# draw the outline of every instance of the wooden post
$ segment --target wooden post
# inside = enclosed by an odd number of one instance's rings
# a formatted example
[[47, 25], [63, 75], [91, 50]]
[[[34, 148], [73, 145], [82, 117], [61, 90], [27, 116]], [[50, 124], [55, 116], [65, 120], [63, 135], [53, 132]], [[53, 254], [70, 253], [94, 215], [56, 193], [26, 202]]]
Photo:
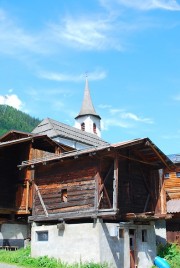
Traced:
[[160, 202], [161, 210], [161, 214], [165, 214], [167, 213], [166, 202], [166, 193], [164, 187], [164, 175], [162, 170], [159, 170], [159, 174], [160, 178], [159, 177], [160, 183]]
[[28, 210], [29, 204], [29, 182], [27, 179], [26, 184], [26, 213], [28, 213], [29, 209]]
[[[29, 206], [31, 209], [32, 205], [32, 201], [31, 201], [32, 199], [30, 198], [30, 194], [32, 194], [32, 189], [30, 187], [30, 182], [32, 179], [32, 172], [35, 172], [27, 169], [26, 172], [26, 213], [30, 212], [29, 211]], [[32, 142], [29, 146], [29, 156], [28, 160], [32, 160], [33, 156], [34, 150], [32, 147]]]
[[98, 210], [99, 205], [100, 193], [99, 189], [100, 187], [100, 180], [101, 180], [99, 172], [97, 172], [95, 176], [95, 210]]
[[118, 206], [118, 158], [116, 153], [114, 161], [114, 171], [113, 186], [113, 209], [116, 210], [117, 210]]

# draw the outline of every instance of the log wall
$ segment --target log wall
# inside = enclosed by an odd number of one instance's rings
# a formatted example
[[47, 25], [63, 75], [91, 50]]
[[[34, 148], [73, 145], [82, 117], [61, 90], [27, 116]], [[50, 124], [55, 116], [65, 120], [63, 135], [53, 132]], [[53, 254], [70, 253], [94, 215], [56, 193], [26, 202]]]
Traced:
[[[95, 188], [95, 180], [94, 178], [97, 172], [97, 162], [89, 157], [88, 162], [86, 162], [83, 160], [78, 160], [68, 161], [62, 165], [61, 162], [50, 164], [46, 166], [41, 166], [36, 169], [35, 176], [35, 182], [37, 186], [45, 206], [47, 210], [48, 214], [86, 210], [94, 208]], [[36, 190], [35, 194], [33, 210], [33, 215], [44, 215], [44, 210], [37, 191]]]
[[176, 169], [176, 170], [170, 172], [165, 170], [164, 173], [164, 174], [169, 173], [169, 178], [165, 178], [164, 184], [165, 190], [167, 194], [167, 199], [180, 199], [180, 177], [179, 179], [176, 175], [176, 172], [180, 172], [180, 165], [178, 165]]

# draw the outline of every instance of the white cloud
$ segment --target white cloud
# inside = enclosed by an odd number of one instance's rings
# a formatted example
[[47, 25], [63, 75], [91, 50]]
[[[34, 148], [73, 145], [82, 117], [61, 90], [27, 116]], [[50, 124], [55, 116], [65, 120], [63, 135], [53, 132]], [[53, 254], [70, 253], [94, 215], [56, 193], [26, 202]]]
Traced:
[[1, 52], [12, 55], [23, 54], [23, 53], [28, 51], [29, 52], [37, 53], [41, 54], [47, 52], [47, 46], [45, 49], [45, 42], [41, 39], [45, 39], [42, 37], [42, 33], [34, 34], [27, 33], [25, 29], [17, 24], [15, 20], [12, 19], [4, 10], [0, 9], [0, 52]]
[[132, 126], [129, 122], [121, 121], [120, 119], [114, 118], [108, 118], [103, 120], [102, 119], [102, 123], [101, 126], [102, 130], [107, 130], [111, 127], [129, 128]]
[[110, 106], [106, 105], [105, 106], [101, 105], [105, 110], [106, 108], [106, 115], [103, 117], [105, 118], [102, 122], [102, 129], [104, 130], [108, 130], [110, 126], [111, 127], [130, 128], [135, 128], [140, 126], [140, 124], [152, 124], [154, 123], [152, 119], [151, 118], [141, 117], [131, 112], [127, 112], [125, 109], [113, 108], [109, 105]]
[[12, 95], [8, 95], [4, 96], [0, 95], [0, 104], [7, 105], [11, 106], [19, 110], [21, 110], [23, 106], [23, 103], [22, 102], [17, 95], [13, 94]]
[[146, 123], [151, 124], [153, 123], [152, 119], [148, 118], [142, 118], [132, 113], [128, 112], [127, 113], [123, 113], [121, 114], [121, 118], [125, 119], [129, 119], [135, 121], [137, 121]]
[[180, 101], [180, 94], [179, 94], [175, 96], [172, 98], [176, 101]]
[[[17, 20], [0, 8], [0, 53], [4, 53], [15, 56], [23, 55], [24, 57], [28, 57], [28, 53], [45, 54], [51, 54], [60, 53], [69, 47], [81, 50], [93, 50], [97, 51], [114, 49], [113, 50], [123, 51], [127, 48], [126, 41], [125, 42], [127, 34], [140, 29], [144, 29], [146, 27], [154, 27], [154, 22], [150, 23], [144, 20], [139, 22], [139, 19], [134, 18], [134, 21], [126, 21], [126, 12], [120, 18], [122, 6], [142, 10], [149, 10], [159, 8], [159, 9], [176, 10], [180, 10], [180, 6], [177, 1], [173, 0], [110, 0], [100, 0], [101, 5], [104, 7], [101, 11], [101, 13], [85, 14], [77, 14], [73, 16], [65, 16], [61, 14], [62, 19], [58, 22], [47, 23], [41, 30], [27, 31], [24, 26], [21, 25], [19, 19]], [[57, 79], [67, 79], [62, 73], [62, 77]], [[58, 78], [55, 72], [53, 80]], [[113, 3], [116, 3], [117, 11], [113, 4]], [[111, 6], [106, 13], [107, 7]]]
[[178, 139], [179, 141], [180, 137], [180, 131], [178, 131], [178, 132], [174, 134], [175, 133], [163, 135], [162, 134], [161, 138], [167, 140], [171, 140], [172, 141], [174, 139]]
[[124, 110], [124, 109], [111, 108], [109, 111], [111, 115], [112, 114], [113, 115], [120, 114], [125, 111]]
[[99, 106], [98, 104], [98, 108], [103, 109], [109, 109], [113, 106], [106, 104], [108, 105], [104, 104], [100, 104]]
[[[180, 6], [176, 0], [115, 0], [115, 2], [121, 5], [131, 8], [142, 10], [163, 9], [173, 11], [178, 11], [180, 10]], [[101, 0], [101, 4], [102, 3], [104, 2], [104, 6], [108, 1], [109, 3], [109, 0]]]
[[56, 42], [63, 43], [69, 46], [85, 50], [98, 50], [111, 49], [115, 48], [116, 49], [121, 50], [122, 48], [116, 37], [115, 30], [116, 28], [113, 22], [113, 20], [105, 19], [101, 17], [96, 18], [93, 16], [90, 18], [80, 16], [79, 18], [75, 18], [71, 17], [65, 18], [59, 23], [55, 24], [49, 24], [49, 27], [51, 34]]
[[[84, 81], [85, 77], [85, 75], [83, 74], [78, 75], [70, 74], [59, 73], [46, 71], [40, 71], [38, 75], [41, 78], [48, 79], [46, 80], [61, 81], [66, 81], [77, 82]], [[101, 80], [105, 78], [106, 76], [106, 72], [104, 71], [96, 71], [88, 73], [88, 79], [91, 80]]]
[[90, 50], [116, 49], [121, 50], [122, 48], [116, 36], [116, 29], [119, 28], [115, 26], [112, 19], [105, 18], [98, 14], [97, 18], [92, 15], [89, 19], [87, 16], [83, 17], [79, 13], [77, 17], [63, 17], [62, 15], [62, 20], [58, 23], [47, 23], [43, 29], [35, 32], [29, 32], [23, 27], [16, 22], [16, 19], [11, 16], [6, 12], [0, 8], [0, 52], [12, 55], [17, 55], [22, 54], [26, 55], [25, 52], [43, 54], [56, 53], [60, 51], [60, 45], [72, 48], [73, 47], [77, 49]]

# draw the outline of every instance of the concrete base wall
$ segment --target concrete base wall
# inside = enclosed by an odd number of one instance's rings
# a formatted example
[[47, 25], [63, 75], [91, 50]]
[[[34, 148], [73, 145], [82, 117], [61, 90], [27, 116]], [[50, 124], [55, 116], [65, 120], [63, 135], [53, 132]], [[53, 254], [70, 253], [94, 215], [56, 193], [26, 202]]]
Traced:
[[1, 225], [0, 232], [0, 246], [13, 246], [24, 247], [24, 239], [26, 239], [28, 234], [28, 229], [27, 224], [19, 224], [11, 223], [13, 224], [7, 223], [5, 223]]
[[155, 222], [155, 226], [156, 240], [157, 244], [161, 244], [165, 245], [167, 241], [166, 232], [166, 221], [164, 220], [159, 220]]
[[[65, 224], [65, 230], [59, 230], [56, 225], [48, 225], [36, 226], [34, 223], [32, 227], [31, 253], [33, 257], [43, 256], [46, 255], [50, 257], [54, 257], [66, 263], [83, 262], [88, 262], [92, 261], [95, 262], [108, 263], [109, 267], [128, 268], [130, 267], [130, 229], [134, 229], [135, 239], [135, 243], [134, 247], [136, 259], [136, 263], [138, 264], [138, 268], [150, 268], [153, 264], [154, 257], [156, 256], [155, 229], [153, 224], [149, 225], [142, 225], [114, 223], [104, 223], [100, 221], [95, 223]], [[142, 242], [142, 230], [147, 229], [147, 242]], [[44, 237], [46, 241], [38, 241], [39, 233], [42, 239], [44, 230], [46, 233]], [[120, 229], [123, 229], [123, 237], [119, 237]]]

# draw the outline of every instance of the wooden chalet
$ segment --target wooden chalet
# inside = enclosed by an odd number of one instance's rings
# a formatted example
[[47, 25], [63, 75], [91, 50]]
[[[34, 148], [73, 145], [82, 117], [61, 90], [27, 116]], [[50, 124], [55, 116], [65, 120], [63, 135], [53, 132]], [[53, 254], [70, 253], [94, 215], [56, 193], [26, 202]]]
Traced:
[[0, 189], [1, 187], [0, 198], [0, 221], [3, 222], [15, 215], [30, 215], [32, 210], [32, 181], [31, 181], [33, 172], [31, 169], [27, 170], [19, 170], [17, 166], [25, 159], [30, 161], [34, 158], [46, 156], [44, 155], [54, 153], [59, 153], [63, 152], [68, 149], [70, 149], [65, 146], [61, 146], [51, 139], [45, 135], [34, 135], [34, 134], [17, 131], [13, 130], [0, 137]]
[[166, 193], [167, 199], [167, 213], [173, 217], [166, 222], [167, 237], [167, 241], [170, 242], [176, 242], [180, 244], [180, 154], [175, 154], [177, 155], [171, 155], [170, 157], [174, 164], [174, 169], [170, 171], [166, 169], [164, 169], [164, 188]]
[[155, 146], [150, 139], [144, 138], [102, 146], [83, 149], [60, 154], [48, 159], [36, 159], [32, 161], [23, 161], [19, 167], [26, 172], [30, 169], [34, 169], [34, 177], [32, 181], [34, 190], [32, 214], [29, 218], [29, 222], [33, 223], [31, 232], [32, 238], [31, 244], [32, 256], [36, 257], [46, 255], [60, 259], [66, 262], [90, 261], [111, 263], [113, 267], [134, 268], [151, 267], [156, 253], [156, 245], [155, 222], [162, 221], [168, 217], [166, 210], [166, 197], [163, 185], [163, 179], [162, 168], [172, 169], [174, 163]]
[[29, 218], [30, 221], [40, 222], [44, 222], [64, 220], [70, 220], [100, 217], [104, 219], [118, 220], [127, 220], [144, 221], [154, 219], [166, 218], [166, 198], [165, 193], [162, 188], [163, 182], [163, 176], [160, 176], [159, 170], [165, 167], [169, 170], [173, 164], [152, 142], [149, 138], [144, 138], [105, 146], [66, 153], [63, 153], [50, 159], [40, 159], [34, 160], [33, 164], [29, 161], [24, 161], [19, 167], [25, 172], [32, 168], [35, 170], [33, 184], [34, 182], [34, 200], [32, 214]]

